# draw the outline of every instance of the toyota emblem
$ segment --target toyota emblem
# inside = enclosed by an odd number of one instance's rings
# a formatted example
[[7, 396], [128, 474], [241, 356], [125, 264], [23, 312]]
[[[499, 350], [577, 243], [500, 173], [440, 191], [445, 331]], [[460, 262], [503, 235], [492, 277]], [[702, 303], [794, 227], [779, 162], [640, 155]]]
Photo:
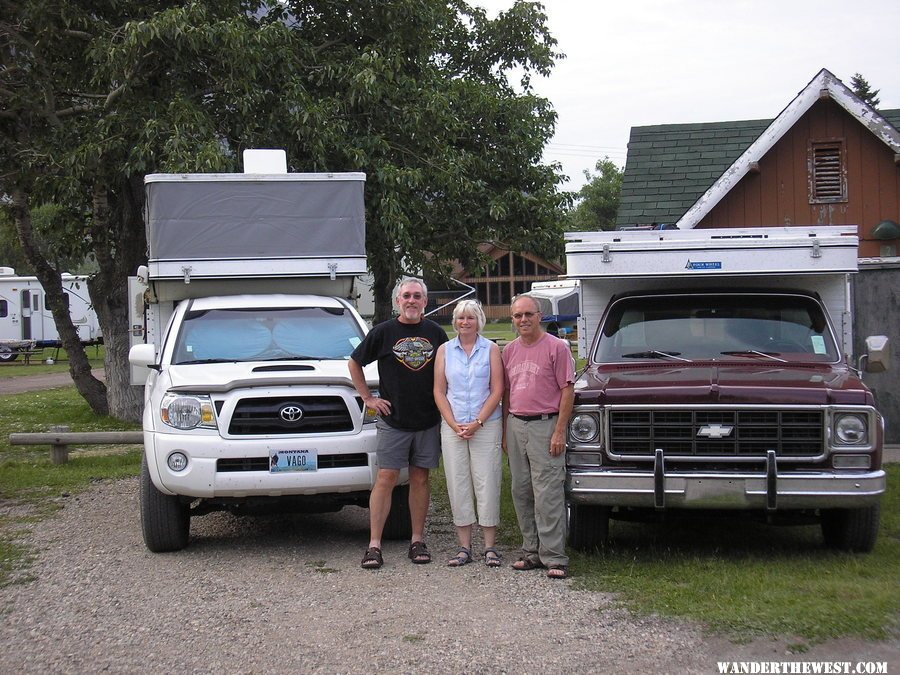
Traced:
[[282, 420], [286, 422], [292, 423], [300, 421], [303, 416], [303, 409], [296, 405], [285, 405], [280, 409], [279, 414]]

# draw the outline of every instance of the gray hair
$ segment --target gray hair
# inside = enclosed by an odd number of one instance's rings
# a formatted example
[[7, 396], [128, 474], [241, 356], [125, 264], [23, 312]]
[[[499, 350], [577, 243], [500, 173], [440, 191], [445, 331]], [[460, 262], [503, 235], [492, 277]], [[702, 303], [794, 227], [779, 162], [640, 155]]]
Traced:
[[510, 307], [518, 301], [522, 299], [528, 299], [534, 304], [535, 308], [538, 312], [541, 312], [541, 307], [539, 302], [536, 297], [529, 293], [523, 293], [517, 295], [513, 297]]
[[397, 282], [392, 293], [392, 300], [396, 301], [400, 294], [402, 287], [408, 284], [418, 284], [421, 288], [423, 295], [427, 296], [428, 292], [426, 284], [422, 279], [414, 277], [401, 277]]
[[477, 325], [477, 330], [480, 334], [486, 324], [486, 318], [481, 303], [474, 299], [463, 299], [456, 304], [453, 311], [452, 316], [455, 329], [455, 323], [458, 318], [465, 314], [469, 314], [475, 317]]

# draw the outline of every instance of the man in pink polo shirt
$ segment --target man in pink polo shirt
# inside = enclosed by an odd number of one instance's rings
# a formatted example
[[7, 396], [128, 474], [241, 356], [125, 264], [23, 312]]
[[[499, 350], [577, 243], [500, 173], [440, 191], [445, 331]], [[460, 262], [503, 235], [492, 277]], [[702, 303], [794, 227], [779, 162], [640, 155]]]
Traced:
[[523, 538], [523, 556], [512, 565], [515, 570], [528, 570], [545, 567], [549, 578], [567, 578], [568, 558], [565, 553], [566, 514], [564, 489], [566, 432], [574, 401], [574, 364], [568, 342], [547, 334], [541, 326], [539, 304], [529, 295], [519, 295], [512, 302], [511, 317], [519, 336], [502, 351], [505, 378], [503, 448], [508, 454], [512, 483], [512, 495], [519, 525]]

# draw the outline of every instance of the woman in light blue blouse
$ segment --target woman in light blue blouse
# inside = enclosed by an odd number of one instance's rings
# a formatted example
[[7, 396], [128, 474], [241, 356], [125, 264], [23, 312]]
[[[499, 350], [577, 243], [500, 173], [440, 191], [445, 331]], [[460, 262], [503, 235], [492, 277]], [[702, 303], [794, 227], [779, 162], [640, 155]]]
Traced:
[[476, 521], [476, 503], [479, 524], [484, 538], [484, 560], [489, 567], [501, 566], [501, 557], [495, 547], [502, 471], [500, 442], [502, 433], [501, 413], [499, 406], [504, 384], [499, 346], [480, 335], [485, 323], [485, 316], [480, 304], [474, 300], [462, 300], [453, 309], [453, 324], [458, 336], [439, 347], [435, 358], [434, 379], [434, 399], [442, 415], [441, 434], [443, 460], [454, 523], [459, 543], [457, 554], [447, 562], [449, 566], [461, 566], [472, 561], [472, 527]]

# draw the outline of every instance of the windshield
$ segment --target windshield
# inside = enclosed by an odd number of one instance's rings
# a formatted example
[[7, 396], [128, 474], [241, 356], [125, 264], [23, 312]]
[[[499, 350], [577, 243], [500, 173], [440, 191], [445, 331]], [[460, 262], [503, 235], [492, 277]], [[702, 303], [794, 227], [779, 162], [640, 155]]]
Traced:
[[353, 316], [341, 308], [254, 308], [250, 309], [220, 309], [188, 312], [182, 322], [173, 357], [173, 365], [215, 362], [320, 359], [346, 359], [363, 338], [363, 333]]
[[610, 310], [594, 353], [594, 362], [632, 362], [645, 359], [679, 362], [698, 360], [750, 360], [773, 363], [792, 361], [831, 363], [840, 359], [820, 303], [808, 297], [788, 295], [673, 295], [665, 296], [625, 298], [616, 302]]

